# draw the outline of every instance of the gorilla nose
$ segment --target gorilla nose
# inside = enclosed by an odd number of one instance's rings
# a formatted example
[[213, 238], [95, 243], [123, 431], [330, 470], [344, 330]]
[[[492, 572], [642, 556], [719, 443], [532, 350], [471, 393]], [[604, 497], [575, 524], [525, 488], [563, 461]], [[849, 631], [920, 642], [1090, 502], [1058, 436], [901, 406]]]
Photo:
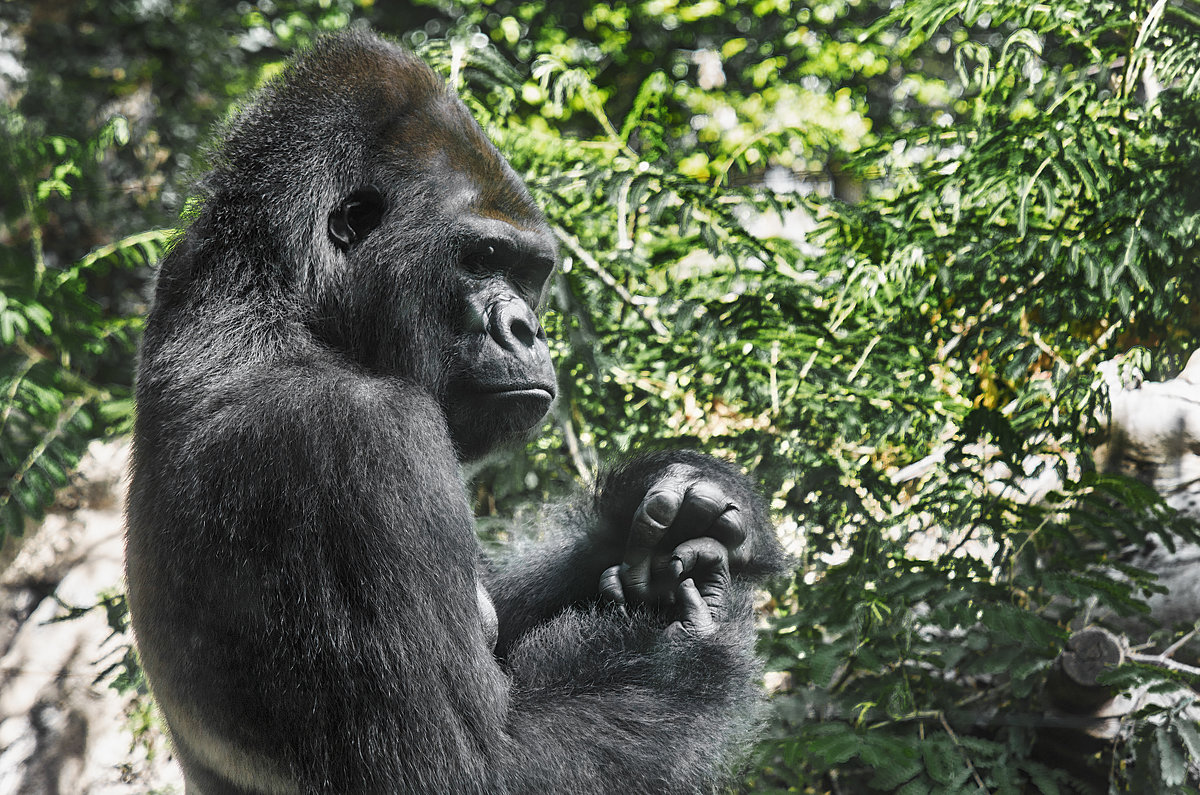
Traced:
[[487, 331], [493, 340], [504, 349], [515, 353], [525, 349], [532, 349], [539, 339], [544, 341], [545, 335], [536, 316], [524, 301], [511, 299], [501, 301], [494, 305]]

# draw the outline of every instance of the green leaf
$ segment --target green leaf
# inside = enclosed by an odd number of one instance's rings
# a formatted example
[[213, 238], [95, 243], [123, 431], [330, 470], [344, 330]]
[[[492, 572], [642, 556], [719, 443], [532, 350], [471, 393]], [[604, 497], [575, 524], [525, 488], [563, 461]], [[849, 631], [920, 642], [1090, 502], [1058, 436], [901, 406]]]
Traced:
[[842, 661], [842, 655], [839, 649], [832, 646], [822, 646], [813, 651], [809, 662], [812, 681], [822, 686], [830, 685], [835, 674]]
[[957, 749], [952, 742], [938, 738], [931, 738], [921, 744], [920, 748], [926, 771], [933, 780], [941, 784], [949, 784], [955, 779], [957, 774], [965, 770], [965, 763]]
[[1030, 779], [1042, 795], [1060, 795], [1061, 790], [1054, 778], [1057, 773], [1041, 765], [1028, 760], [1022, 760], [1018, 763], [1020, 768], [1027, 773]]
[[1177, 732], [1191, 759], [1195, 762], [1200, 762], [1200, 731], [1198, 731], [1196, 724], [1187, 720], [1180, 720], [1173, 723], [1173, 728]]
[[843, 723], [829, 723], [821, 726], [817, 732], [807, 734], [806, 743], [808, 752], [818, 757], [827, 765], [833, 766], [843, 764], [858, 755], [862, 747], [862, 738]]
[[1155, 731], [1155, 747], [1164, 786], [1176, 787], [1185, 783], [1187, 775], [1187, 760], [1182, 748], [1174, 742], [1167, 728], [1159, 726]]
[[859, 755], [862, 760], [873, 768], [875, 774], [871, 780], [871, 786], [885, 790], [893, 790], [920, 773], [923, 767], [916, 745], [920, 743], [917, 737], [894, 737], [873, 733], [868, 735]]

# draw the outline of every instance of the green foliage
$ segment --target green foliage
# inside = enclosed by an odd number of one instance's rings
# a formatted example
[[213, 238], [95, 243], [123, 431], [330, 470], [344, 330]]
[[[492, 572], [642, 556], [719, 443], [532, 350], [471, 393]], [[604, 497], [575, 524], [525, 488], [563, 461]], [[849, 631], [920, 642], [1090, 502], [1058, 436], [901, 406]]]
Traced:
[[118, 117], [86, 146], [64, 137], [35, 135], [12, 115], [4, 115], [0, 154], [6, 187], [5, 215], [0, 220], [0, 238], [7, 243], [0, 251], [0, 448], [0, 536], [23, 533], [25, 518], [40, 519], [91, 439], [127, 426], [132, 408], [128, 389], [109, 384], [111, 367], [128, 367], [139, 320], [106, 310], [88, 295], [90, 280], [106, 275], [109, 269], [142, 265], [156, 258], [166, 239], [165, 232], [143, 232], [97, 248], [66, 267], [54, 267], [42, 241], [53, 228], [57, 202], [70, 199], [83, 161], [101, 157], [126, 135], [124, 119]]
[[[906, 386], [910, 401], [925, 390], [934, 410], [938, 463], [901, 491], [881, 482], [883, 474], [921, 449], [890, 433], [865, 435], [857, 471], [842, 463], [841, 475], [863, 499], [836, 504], [822, 485], [788, 497], [800, 525], [810, 528], [804, 581], [778, 595], [784, 608], [769, 646], [797, 685], [779, 706], [786, 721], [765, 779], [817, 786], [832, 765], [847, 779], [888, 790], [904, 782], [880, 777], [901, 774], [909, 790], [1056, 791], [1076, 778], [1031, 763], [1045, 673], [1060, 650], [1067, 623], [1095, 615], [1138, 613], [1156, 586], [1146, 574], [1118, 565], [1117, 554], [1151, 536], [1196, 539], [1194, 527], [1175, 518], [1149, 489], [1120, 478], [1079, 474], [1072, 462], [1087, 460], [1087, 434], [1103, 394], [1087, 365], [1137, 343], [1154, 345], [1159, 368], [1174, 367], [1197, 341], [1195, 247], [1200, 195], [1191, 177], [1198, 163], [1187, 130], [1194, 130], [1198, 102], [1185, 61], [1200, 38], [1200, 27], [1149, 5], [1121, 17], [1105, 4], [906, 3], [874, 30], [905, 24], [927, 38], [953, 17], [1001, 29], [999, 48], [967, 41], [955, 55], [967, 94], [957, 124], [904, 130], [885, 137], [851, 165], [865, 175], [885, 174], [868, 200], [853, 208], [823, 207], [824, 259], [841, 272], [838, 314], [919, 345], [930, 379]], [[1119, 735], [1111, 781], [1138, 791], [1159, 791], [1151, 782], [1183, 784], [1186, 758], [1195, 772], [1197, 760], [1168, 720], [1141, 714]], [[930, 737], [958, 750], [965, 735], [991, 742], [968, 752], [970, 778], [952, 783], [925, 753]], [[921, 364], [884, 355], [860, 368], [870, 394], [893, 389], [897, 374]], [[1028, 467], [1057, 468], [1064, 487], [1032, 505], [1020, 491]], [[874, 760], [864, 752], [871, 742], [895, 743], [923, 765]], [[1183, 709], [1195, 700], [1177, 679], [1170, 719], [1188, 727]], [[838, 738], [836, 760], [803, 739], [816, 731]], [[1121, 685], [1131, 690], [1155, 681], [1159, 671], [1131, 670]], [[914, 561], [915, 540], [931, 536], [939, 542], [932, 552]]]

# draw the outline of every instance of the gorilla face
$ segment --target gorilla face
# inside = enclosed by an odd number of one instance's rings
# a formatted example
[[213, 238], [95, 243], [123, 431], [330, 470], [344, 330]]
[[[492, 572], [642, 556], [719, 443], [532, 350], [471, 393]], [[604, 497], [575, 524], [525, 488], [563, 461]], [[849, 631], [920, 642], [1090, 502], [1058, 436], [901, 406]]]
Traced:
[[544, 332], [535, 311], [555, 263], [554, 249], [543, 235], [522, 231], [500, 220], [477, 218], [458, 260], [461, 303], [460, 338], [464, 344], [455, 347], [445, 406], [451, 434], [463, 458], [476, 458], [500, 441], [517, 436], [535, 427], [547, 412], [556, 393], [555, 377]]
[[[348, 350], [367, 368], [417, 381], [439, 399], [461, 460], [473, 459], [537, 426], [557, 394], [554, 372], [537, 312], [557, 258], [553, 238], [527, 191], [460, 102], [437, 84], [406, 91], [404, 103], [381, 123], [380, 137], [386, 144], [377, 160], [368, 166], [369, 184], [359, 185], [337, 199], [328, 211], [326, 234], [334, 255], [330, 270], [346, 269], [353, 277], [324, 277], [323, 316], [345, 319], [331, 336], [339, 349]], [[433, 140], [437, 146], [413, 144]]]

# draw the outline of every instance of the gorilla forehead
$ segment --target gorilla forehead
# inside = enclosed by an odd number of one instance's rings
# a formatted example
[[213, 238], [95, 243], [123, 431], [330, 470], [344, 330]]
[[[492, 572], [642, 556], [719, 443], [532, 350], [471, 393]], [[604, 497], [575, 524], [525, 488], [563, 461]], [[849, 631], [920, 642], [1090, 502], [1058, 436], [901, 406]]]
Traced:
[[[400, 46], [370, 34], [352, 31], [323, 37], [285, 69], [229, 128], [223, 149], [225, 163], [240, 185], [251, 175], [290, 192], [298, 190], [311, 195], [314, 185], [326, 184], [336, 192], [345, 192], [364, 182], [381, 181], [411, 189], [414, 179], [433, 186], [449, 212], [468, 210], [527, 229], [542, 228], [542, 217], [525, 187], [458, 98], [424, 62]], [[303, 184], [296, 184], [296, 174], [303, 174]]]
[[524, 229], [541, 228], [542, 217], [523, 183], [485, 135], [462, 103], [446, 90], [417, 107], [405, 106], [382, 120], [378, 166], [386, 171], [395, 171], [436, 186], [444, 211], [456, 215], [467, 212], [498, 219]]

